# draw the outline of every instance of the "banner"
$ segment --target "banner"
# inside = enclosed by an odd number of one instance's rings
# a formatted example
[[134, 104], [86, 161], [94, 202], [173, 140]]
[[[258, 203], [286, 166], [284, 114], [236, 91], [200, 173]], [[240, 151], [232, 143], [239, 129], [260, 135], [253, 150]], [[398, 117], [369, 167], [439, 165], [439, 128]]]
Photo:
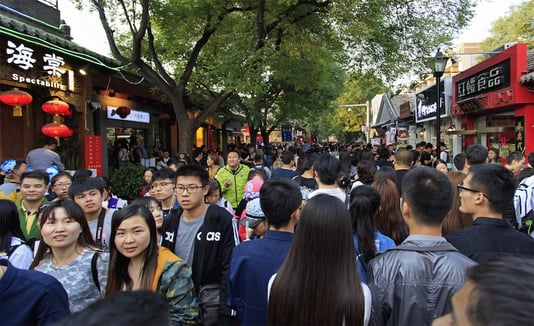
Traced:
[[100, 136], [85, 135], [84, 141], [85, 153], [85, 168], [92, 170], [96, 170], [97, 176], [102, 176], [103, 172], [102, 145], [102, 137]]

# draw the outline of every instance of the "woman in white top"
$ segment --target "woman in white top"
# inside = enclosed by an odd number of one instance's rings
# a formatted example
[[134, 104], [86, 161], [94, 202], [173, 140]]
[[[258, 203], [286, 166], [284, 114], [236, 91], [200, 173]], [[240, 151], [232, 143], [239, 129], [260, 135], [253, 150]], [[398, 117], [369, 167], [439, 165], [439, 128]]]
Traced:
[[30, 268], [53, 276], [62, 284], [67, 293], [71, 312], [75, 312], [83, 309], [93, 302], [103, 297], [104, 290], [106, 286], [109, 254], [100, 252], [96, 247], [82, 209], [74, 202], [70, 200], [60, 200], [50, 204], [43, 209], [39, 222], [41, 234], [41, 240], [34, 260]]
[[272, 285], [269, 296], [268, 313], [268, 324], [273, 325], [285, 324], [298, 325], [368, 325], [371, 308], [371, 294], [366, 285], [360, 282], [352, 234], [351, 221], [345, 204], [339, 200], [333, 200], [330, 195], [320, 194], [308, 200], [301, 213], [289, 253], [275, 277], [271, 279]]
[[32, 250], [24, 241], [24, 236], [20, 226], [18, 211], [16, 205], [11, 201], [3, 198], [0, 202], [0, 256], [6, 257], [12, 265], [20, 269], [28, 269], [32, 261], [33, 257]]

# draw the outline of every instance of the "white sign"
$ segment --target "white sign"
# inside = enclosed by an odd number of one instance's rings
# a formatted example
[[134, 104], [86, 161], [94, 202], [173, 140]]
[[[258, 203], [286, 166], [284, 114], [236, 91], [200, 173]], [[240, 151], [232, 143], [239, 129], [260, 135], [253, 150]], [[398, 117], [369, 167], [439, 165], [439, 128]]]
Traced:
[[[23, 43], [17, 44], [12, 41], [8, 40], [6, 49], [7, 63], [14, 65], [23, 70], [29, 71], [28, 70], [35, 67], [35, 65], [40, 64], [42, 69], [49, 75], [52, 76], [62, 77], [66, 70], [60, 68], [65, 65], [64, 58], [55, 54], [57, 53], [45, 53], [39, 62], [34, 56], [34, 52], [33, 48], [27, 46]], [[52, 82], [46, 79], [35, 78], [13, 73], [12, 78], [14, 81], [59, 89], [66, 90], [65, 86], [58, 82]]]
[[129, 115], [123, 118], [121, 118], [116, 112], [117, 107], [111, 106], [107, 106], [107, 118], [110, 119], [124, 121], [129, 121], [143, 123], [150, 123], [150, 113], [131, 109]]

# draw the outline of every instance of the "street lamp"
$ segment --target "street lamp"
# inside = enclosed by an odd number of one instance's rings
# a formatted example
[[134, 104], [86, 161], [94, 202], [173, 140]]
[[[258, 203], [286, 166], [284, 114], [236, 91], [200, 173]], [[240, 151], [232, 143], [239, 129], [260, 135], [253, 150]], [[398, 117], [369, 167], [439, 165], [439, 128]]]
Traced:
[[446, 56], [438, 49], [434, 59], [435, 60], [434, 71], [434, 76], [436, 79], [436, 94], [437, 92], [436, 101], [436, 108], [437, 106], [436, 118], [437, 134], [436, 141], [437, 157], [440, 158], [440, 151], [441, 145], [440, 147], [441, 138], [440, 140], [441, 128], [441, 97], [440, 80], [443, 75], [447, 63], [450, 58]]

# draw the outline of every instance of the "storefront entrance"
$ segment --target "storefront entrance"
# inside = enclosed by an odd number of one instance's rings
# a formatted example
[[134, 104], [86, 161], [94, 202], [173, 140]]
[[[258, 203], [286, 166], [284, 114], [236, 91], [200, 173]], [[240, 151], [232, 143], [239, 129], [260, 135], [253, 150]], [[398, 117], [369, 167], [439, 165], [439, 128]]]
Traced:
[[475, 142], [487, 146], [488, 150], [492, 148], [496, 150], [500, 158], [507, 158], [510, 152], [518, 150], [515, 128], [516, 118], [513, 111], [504, 113], [487, 115], [476, 118], [476, 130], [478, 130], [477, 138]]

